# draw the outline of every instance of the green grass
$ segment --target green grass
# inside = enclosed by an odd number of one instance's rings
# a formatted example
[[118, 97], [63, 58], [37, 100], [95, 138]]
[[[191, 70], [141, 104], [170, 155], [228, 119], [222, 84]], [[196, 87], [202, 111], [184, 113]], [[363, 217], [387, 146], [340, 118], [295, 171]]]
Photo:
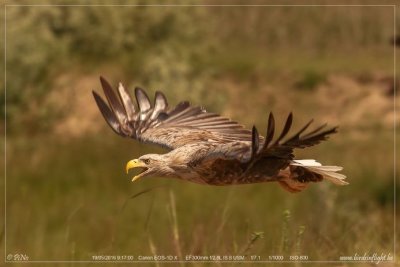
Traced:
[[[88, 260], [92, 255], [103, 254], [150, 255], [154, 250], [161, 254], [184, 255], [188, 254], [201, 255], [234, 255], [244, 251], [249, 255], [255, 254], [267, 259], [269, 255], [308, 255], [311, 260], [336, 260], [339, 255], [350, 255], [357, 251], [392, 251], [393, 201], [382, 200], [383, 192], [390, 195], [391, 183], [391, 153], [381, 158], [362, 154], [365, 144], [336, 140], [312, 151], [323, 162], [332, 162], [346, 167], [345, 172], [349, 178], [350, 186], [338, 187], [327, 183], [310, 186], [305, 192], [293, 195], [283, 191], [277, 184], [265, 184], [225, 187], [204, 186], [166, 178], [145, 178], [135, 183], [130, 183], [130, 176], [124, 173], [124, 163], [132, 158], [151, 151], [150, 147], [132, 143], [107, 131], [96, 136], [61, 142], [57, 139], [40, 136], [31, 139], [9, 138], [7, 165], [7, 252], [23, 251], [33, 260]], [[377, 145], [375, 155], [381, 155], [391, 145], [383, 142]], [[134, 195], [148, 189], [152, 189], [139, 195]]]

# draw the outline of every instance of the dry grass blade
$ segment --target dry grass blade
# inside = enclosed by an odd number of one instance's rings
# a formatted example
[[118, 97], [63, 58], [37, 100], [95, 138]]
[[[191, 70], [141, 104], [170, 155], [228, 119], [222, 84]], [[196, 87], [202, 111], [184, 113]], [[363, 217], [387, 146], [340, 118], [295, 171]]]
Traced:
[[301, 255], [301, 247], [303, 239], [303, 237], [305, 230], [305, 226], [300, 226], [298, 230], [297, 236], [296, 245], [295, 251], [297, 255]]
[[[156, 186], [149, 188], [146, 189], [132, 195], [125, 200], [120, 210], [119, 211], [118, 216], [117, 216], [115, 225], [113, 229], [111, 240], [111, 248], [113, 248], [115, 242], [116, 236], [115, 238], [118, 229], [119, 227], [120, 216], [128, 203], [130, 200], [134, 199], [139, 196], [149, 192], [155, 189], [163, 187], [166, 187], [166, 185], [162, 185], [160, 186]], [[153, 206], [153, 202], [152, 200], [148, 215], [147, 216], [145, 224], [145, 229], [148, 230], [148, 225]]]
[[231, 187], [228, 193], [221, 216], [220, 223], [217, 229], [217, 235], [216, 233], [217, 242], [215, 242], [218, 246], [220, 241], [222, 234], [222, 230], [224, 229], [227, 219], [227, 217], [229, 206], [228, 204], [230, 203], [231, 197], [233, 193], [234, 187]]
[[282, 239], [281, 248], [282, 253], [287, 253], [289, 250], [290, 243], [289, 234], [290, 236], [289, 229], [289, 225], [291, 214], [290, 210], [285, 210], [283, 213], [282, 235]]
[[257, 240], [262, 239], [264, 236], [264, 232], [253, 232], [250, 239], [240, 254], [243, 255], [247, 256], [247, 254], [252, 248]]
[[[77, 212], [82, 208], [83, 204], [82, 203], [76, 207], [68, 216], [68, 217], [66, 221], [65, 240], [66, 247], [68, 247], [70, 239], [70, 228], [72, 219]], [[73, 258], [75, 255], [75, 242], [72, 242], [71, 247], [70, 256]]]
[[150, 220], [150, 219], [154, 205], [154, 197], [153, 195], [151, 202], [149, 210], [147, 214], [145, 223], [144, 227], [147, 233], [148, 231], [149, 233], [149, 226], [148, 228]]
[[[157, 250], [153, 242], [150, 234], [149, 233], [148, 239], [150, 250], [152, 254], [153, 255], [157, 255]], [[155, 265], [156, 267], [160, 266], [158, 262], [159, 261], [155, 261]]]
[[[177, 254], [179, 259], [183, 259], [181, 250], [180, 241], [179, 230], [177, 221], [176, 208], [175, 198], [173, 193], [170, 189], [169, 195], [170, 201], [169, 209], [167, 209], [172, 226], [173, 234], [173, 239], [175, 250]], [[183, 264], [180, 265], [183, 266]]]
[[159, 185], [161, 186], [156, 186], [146, 189], [134, 194], [135, 195], [132, 195], [126, 199], [121, 208], [121, 212], [120, 210], [121, 213], [125, 208], [128, 202], [133, 199], [139, 196], [149, 192], [155, 189], [165, 187], [168, 185]]

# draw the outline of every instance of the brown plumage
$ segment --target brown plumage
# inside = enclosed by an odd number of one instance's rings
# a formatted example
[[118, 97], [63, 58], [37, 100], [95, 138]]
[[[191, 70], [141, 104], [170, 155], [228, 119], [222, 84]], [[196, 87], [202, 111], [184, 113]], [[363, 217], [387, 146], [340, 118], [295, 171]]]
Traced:
[[132, 168], [143, 168], [142, 172], [132, 179], [135, 180], [144, 176], [159, 176], [172, 177], [203, 184], [220, 185], [246, 184], [276, 181], [289, 192], [299, 192], [310, 182], [317, 182], [326, 179], [340, 185], [346, 184], [344, 175], [336, 172], [343, 168], [335, 166], [323, 166], [314, 160], [294, 160], [293, 150], [297, 148], [303, 148], [315, 145], [326, 139], [331, 134], [337, 132], [337, 127], [326, 128], [326, 124], [306, 132], [312, 120], [290, 137], [287, 137], [292, 125], [293, 117], [290, 113], [281, 132], [275, 140], [275, 120], [273, 114], [269, 114], [265, 138], [259, 135], [257, 130], [254, 126], [251, 131], [246, 129], [241, 125], [217, 114], [208, 112], [203, 108], [191, 105], [185, 101], [180, 103], [173, 108], [169, 108], [167, 100], [163, 93], [156, 92], [153, 106], [144, 90], [135, 87], [136, 108], [129, 94], [120, 83], [118, 87], [118, 97], [106, 80], [101, 77], [101, 82], [108, 104], [93, 90], [94, 98], [102, 114], [109, 125], [117, 134], [135, 139], [142, 142], [151, 143], [163, 146], [171, 151], [165, 154], [149, 154], [128, 162], [127, 171]]

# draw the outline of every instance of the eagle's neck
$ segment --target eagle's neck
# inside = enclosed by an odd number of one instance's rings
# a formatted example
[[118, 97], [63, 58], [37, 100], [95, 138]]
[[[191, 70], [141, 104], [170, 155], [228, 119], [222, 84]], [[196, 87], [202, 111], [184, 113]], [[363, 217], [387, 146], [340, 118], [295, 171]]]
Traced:
[[188, 180], [194, 179], [198, 176], [196, 172], [195, 173], [191, 167], [190, 169], [190, 164], [196, 157], [199, 153], [199, 147], [194, 145], [189, 144], [173, 150], [163, 155], [165, 162], [168, 167], [172, 171], [167, 174], [167, 176], [173, 176], [179, 178], [190, 179]]

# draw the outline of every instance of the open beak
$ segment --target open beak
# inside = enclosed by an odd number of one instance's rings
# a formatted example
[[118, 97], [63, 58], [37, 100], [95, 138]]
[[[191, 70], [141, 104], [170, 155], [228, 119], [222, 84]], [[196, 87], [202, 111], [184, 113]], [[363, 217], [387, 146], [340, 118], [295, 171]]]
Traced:
[[145, 163], [138, 159], [136, 159], [129, 161], [126, 165], [126, 172], [128, 173], [130, 169], [135, 168], [143, 168], [143, 170], [137, 175], [132, 178], [132, 182], [140, 178], [142, 175], [148, 168]]

